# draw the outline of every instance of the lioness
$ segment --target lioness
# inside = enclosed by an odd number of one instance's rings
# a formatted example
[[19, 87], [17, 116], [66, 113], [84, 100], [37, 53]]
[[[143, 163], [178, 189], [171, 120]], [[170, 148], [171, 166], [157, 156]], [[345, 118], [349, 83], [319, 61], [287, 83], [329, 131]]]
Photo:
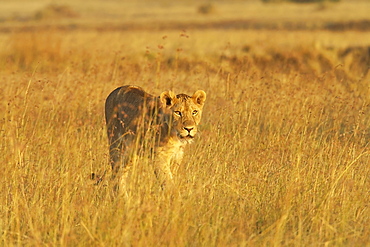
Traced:
[[140, 151], [146, 150], [153, 155], [156, 174], [165, 181], [172, 180], [174, 169], [173, 165], [177, 165], [182, 161], [184, 147], [192, 141], [197, 132], [197, 127], [201, 119], [203, 106], [206, 99], [206, 93], [201, 90], [196, 91], [193, 96], [182, 94], [175, 94], [171, 91], [162, 92], [158, 98], [147, 93], [140, 87], [127, 85], [118, 88], [111, 92], [106, 100], [105, 109], [105, 113], [110, 150], [110, 161], [114, 174], [118, 171], [120, 167], [125, 167], [130, 164]]

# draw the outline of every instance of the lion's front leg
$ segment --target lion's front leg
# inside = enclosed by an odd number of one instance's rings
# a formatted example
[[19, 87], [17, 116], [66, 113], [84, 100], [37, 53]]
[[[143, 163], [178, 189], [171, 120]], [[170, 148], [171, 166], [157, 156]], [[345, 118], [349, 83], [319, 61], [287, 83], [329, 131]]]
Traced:
[[183, 148], [178, 148], [180, 149], [160, 150], [157, 154], [157, 156], [154, 163], [155, 165], [155, 173], [161, 184], [161, 185], [172, 184], [173, 184], [174, 176], [176, 176], [177, 172], [183, 156]]
[[173, 175], [170, 168], [170, 165], [166, 163], [156, 162], [155, 163], [155, 173], [157, 178], [160, 182], [161, 184], [165, 184], [172, 183], [173, 181]]
[[157, 178], [162, 186], [172, 184], [173, 182], [173, 176], [170, 165], [170, 159], [162, 155], [158, 155], [155, 159], [154, 164], [155, 174]]
[[170, 163], [170, 167], [173, 175], [176, 176], [177, 176], [178, 170], [181, 164], [183, 157], [184, 152], [183, 151], [183, 147], [180, 147], [179, 149], [174, 152], [171, 158]]

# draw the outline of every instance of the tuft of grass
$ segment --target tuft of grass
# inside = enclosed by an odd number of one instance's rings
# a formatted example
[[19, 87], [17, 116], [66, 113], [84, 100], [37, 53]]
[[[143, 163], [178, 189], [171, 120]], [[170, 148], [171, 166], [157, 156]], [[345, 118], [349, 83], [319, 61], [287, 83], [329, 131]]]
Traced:
[[201, 4], [198, 8], [198, 13], [203, 14], [212, 14], [216, 12], [216, 9], [214, 5], [210, 3], [206, 4]]
[[51, 4], [46, 6], [40, 10], [37, 11], [34, 16], [35, 20], [48, 20], [52, 19], [69, 18], [73, 18], [78, 17], [78, 15], [70, 6], [66, 5]]

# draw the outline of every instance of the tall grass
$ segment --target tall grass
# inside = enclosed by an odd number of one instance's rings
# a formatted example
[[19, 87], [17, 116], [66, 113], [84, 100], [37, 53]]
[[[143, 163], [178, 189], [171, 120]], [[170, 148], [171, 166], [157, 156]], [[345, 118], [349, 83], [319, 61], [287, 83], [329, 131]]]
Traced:
[[[231, 39], [219, 31], [150, 33], [143, 32], [69, 33], [55, 31], [47, 36], [53, 43], [43, 43], [46, 34], [37, 35], [22, 33], [8, 36], [7, 48], [1, 53], [3, 74], [1, 83], [0, 156], [2, 182], [0, 188], [0, 227], [2, 245], [121, 246], [187, 246], [328, 245], [365, 246], [370, 242], [369, 182], [369, 100], [368, 75], [359, 60], [350, 58], [354, 53], [342, 54], [346, 47], [358, 46], [359, 36], [340, 40], [329, 47], [325, 42], [335, 39], [337, 34], [323, 33], [289, 33], [302, 38], [293, 44], [285, 44], [279, 33], [272, 32], [246, 33], [235, 31]], [[110, 91], [122, 84], [138, 84], [155, 95], [169, 88], [181, 92], [190, 93], [199, 88], [208, 92], [199, 139], [186, 149], [184, 161], [175, 179], [176, 189], [163, 191], [153, 175], [153, 169], [148, 160], [141, 161], [131, 171], [128, 182], [127, 196], [117, 196], [112, 190], [112, 181], [106, 179], [96, 187], [90, 179], [91, 172], [102, 174], [106, 171], [109, 178], [108, 151], [103, 114], [104, 100]], [[27, 48], [17, 42], [21, 38], [27, 40]], [[320, 47], [310, 41], [313, 34]], [[359, 69], [355, 74], [350, 68]]]

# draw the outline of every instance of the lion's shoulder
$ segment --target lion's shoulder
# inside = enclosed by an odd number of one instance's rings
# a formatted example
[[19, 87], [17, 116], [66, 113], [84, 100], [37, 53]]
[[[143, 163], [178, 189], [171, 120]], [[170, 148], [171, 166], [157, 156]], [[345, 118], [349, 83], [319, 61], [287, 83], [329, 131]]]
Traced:
[[133, 86], [129, 85], [127, 86], [123, 86], [119, 88], [116, 96], [118, 101], [127, 102], [129, 102], [135, 105], [138, 105], [142, 103], [144, 99], [152, 99], [156, 98], [152, 95], [146, 92], [145, 90], [138, 86]]

